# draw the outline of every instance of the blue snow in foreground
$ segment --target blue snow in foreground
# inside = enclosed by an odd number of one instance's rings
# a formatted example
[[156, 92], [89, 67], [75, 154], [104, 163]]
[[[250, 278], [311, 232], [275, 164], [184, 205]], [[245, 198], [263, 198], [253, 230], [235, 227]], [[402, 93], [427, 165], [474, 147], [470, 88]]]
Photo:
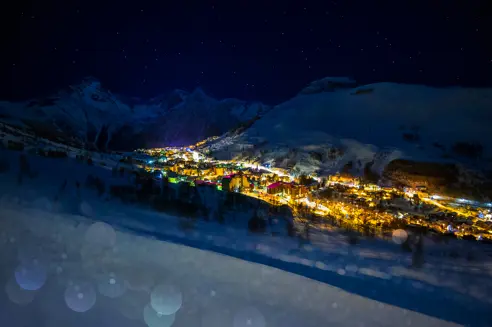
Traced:
[[[78, 198], [74, 181], [84, 183], [88, 174], [101, 176], [109, 183], [119, 181], [105, 168], [78, 163], [71, 159], [48, 159], [29, 156], [30, 166], [40, 174], [35, 178], [17, 185], [18, 153], [1, 151], [2, 156], [11, 162], [11, 172], [3, 173], [0, 188], [0, 279], [4, 290], [0, 295], [0, 314], [7, 326], [202, 326], [206, 327], [325, 326], [488, 326], [492, 304], [487, 295], [491, 291], [492, 272], [489, 258], [485, 256], [474, 262], [457, 259], [429, 257], [427, 266], [420, 270], [409, 269], [409, 255], [402, 254], [398, 245], [379, 241], [362, 241], [360, 245], [350, 247], [340, 235], [314, 233], [312, 242], [300, 249], [297, 240], [281, 236], [250, 235], [240, 224], [222, 225], [212, 222], [200, 222], [189, 233], [179, 229], [176, 217], [160, 214], [146, 208], [126, 205], [113, 200], [103, 200], [93, 191], [82, 187]], [[57, 204], [52, 200], [65, 179], [68, 185]], [[236, 221], [248, 221], [246, 217], [237, 212]], [[456, 250], [463, 250], [460, 242]]]

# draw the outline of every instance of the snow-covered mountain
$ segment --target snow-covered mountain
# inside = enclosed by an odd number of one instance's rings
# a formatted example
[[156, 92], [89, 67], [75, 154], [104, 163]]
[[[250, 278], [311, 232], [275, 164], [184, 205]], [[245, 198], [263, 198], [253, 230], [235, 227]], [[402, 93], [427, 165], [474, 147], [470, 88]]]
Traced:
[[438, 88], [419, 85], [388, 83], [379, 83], [362, 86], [347, 78], [326, 78], [312, 83], [292, 99], [276, 106], [241, 134], [228, 134], [208, 145], [210, 150], [217, 156], [239, 156], [255, 158], [263, 162], [274, 161], [277, 166], [283, 166], [307, 173], [334, 173], [348, 167], [354, 172], [361, 172], [370, 164], [373, 171], [381, 172], [390, 161], [401, 158], [419, 161], [477, 163], [490, 164], [492, 136], [492, 89], [466, 88]]
[[255, 119], [268, 111], [269, 107], [258, 103], [249, 103], [235, 99], [217, 100], [207, 95], [200, 89], [190, 92], [176, 90], [147, 101], [125, 98], [115, 95], [102, 87], [100, 82], [93, 78], [87, 78], [80, 84], [68, 88], [46, 98], [22, 102], [0, 102], [0, 121], [32, 131], [37, 134], [48, 138], [79, 145], [85, 145], [101, 150], [127, 150], [136, 148], [169, 145], [189, 145], [210, 136], [220, 135], [229, 130]]

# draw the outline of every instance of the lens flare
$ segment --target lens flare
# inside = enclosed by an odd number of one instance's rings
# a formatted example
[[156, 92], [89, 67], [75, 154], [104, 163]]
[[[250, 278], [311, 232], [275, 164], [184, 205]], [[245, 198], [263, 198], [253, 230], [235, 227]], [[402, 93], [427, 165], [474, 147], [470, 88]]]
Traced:
[[117, 298], [123, 295], [126, 291], [125, 281], [119, 276], [113, 273], [110, 273], [99, 278], [98, 285], [98, 289], [101, 294], [107, 297], [112, 298]]
[[85, 241], [91, 244], [103, 247], [112, 247], [116, 242], [116, 234], [113, 228], [109, 225], [105, 223], [101, 222], [96, 222], [90, 226], [87, 230], [85, 234]]
[[68, 307], [72, 310], [79, 313], [85, 312], [91, 309], [95, 305], [96, 301], [96, 292], [91, 284], [86, 282], [82, 282], [80, 283], [74, 283], [68, 286], [65, 292], [65, 301]]
[[241, 310], [234, 316], [233, 327], [266, 327], [266, 321], [264, 317], [261, 312], [257, 309], [252, 307], [248, 307]]
[[144, 316], [144, 320], [148, 327], [171, 327], [175, 320], [175, 314], [165, 315], [157, 312], [153, 309], [151, 305], [147, 305], [144, 309], [143, 316]]
[[29, 263], [20, 264], [15, 271], [15, 279], [18, 284], [22, 289], [30, 291], [35, 291], [40, 289], [45, 283], [47, 279], [47, 271], [38, 261], [34, 260]]
[[392, 239], [394, 243], [398, 244], [402, 244], [407, 240], [408, 236], [407, 232], [405, 230], [401, 229], [397, 229], [392, 232]]
[[173, 285], [169, 284], [161, 284], [154, 288], [151, 294], [151, 306], [155, 311], [164, 315], [170, 315], [176, 313], [180, 308], [182, 304], [182, 293], [178, 288]]
[[5, 290], [10, 301], [18, 305], [26, 305], [30, 303], [34, 300], [35, 295], [36, 291], [28, 291], [21, 288], [17, 283], [14, 278], [11, 278], [7, 283], [5, 286]]

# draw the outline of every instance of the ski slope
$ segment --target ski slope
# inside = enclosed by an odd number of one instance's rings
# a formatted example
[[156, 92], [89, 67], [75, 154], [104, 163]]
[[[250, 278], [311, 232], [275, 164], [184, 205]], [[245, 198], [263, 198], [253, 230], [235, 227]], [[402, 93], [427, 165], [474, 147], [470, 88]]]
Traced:
[[[38, 177], [17, 183], [17, 164], [19, 153], [1, 150], [1, 158], [10, 162], [10, 171], [2, 173], [0, 217], [1, 267], [0, 278], [5, 290], [0, 296], [0, 311], [8, 326], [205, 326], [374, 326], [488, 326], [492, 304], [487, 296], [491, 288], [491, 266], [486, 257], [480, 257], [477, 248], [477, 262], [429, 256], [427, 268], [420, 270], [408, 269], [409, 256], [399, 253], [399, 247], [382, 241], [362, 241], [359, 245], [350, 247], [343, 238], [335, 233], [314, 235], [311, 243], [300, 248], [296, 239], [250, 234], [238, 224], [233, 226], [202, 222], [187, 232], [179, 228], [174, 217], [156, 213], [146, 208], [127, 205], [98, 196], [92, 191], [82, 187], [78, 195], [74, 186], [76, 181], [84, 182], [88, 174], [102, 176], [109, 183], [123, 183], [124, 179], [113, 178], [109, 170], [76, 162], [72, 159], [51, 159], [29, 156], [30, 167], [38, 173]], [[68, 185], [56, 203], [53, 199], [66, 179]], [[247, 220], [241, 213], [237, 213], [236, 220]]]

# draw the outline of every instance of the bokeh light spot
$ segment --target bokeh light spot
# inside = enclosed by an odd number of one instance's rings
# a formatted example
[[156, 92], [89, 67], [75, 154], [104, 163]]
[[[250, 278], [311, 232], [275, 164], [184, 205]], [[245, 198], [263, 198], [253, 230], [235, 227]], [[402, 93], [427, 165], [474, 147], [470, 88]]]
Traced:
[[233, 323], [233, 327], [266, 327], [266, 322], [265, 318], [261, 312], [257, 309], [253, 307], [248, 307], [243, 309], [236, 313], [234, 317]]
[[17, 283], [21, 288], [25, 290], [32, 291], [39, 290], [45, 283], [47, 279], [47, 271], [38, 261], [34, 260], [29, 263], [24, 263], [17, 267], [15, 271], [15, 279]]
[[408, 236], [407, 232], [405, 230], [401, 229], [397, 229], [392, 232], [392, 239], [394, 243], [398, 244], [402, 244], [407, 240]]
[[171, 327], [175, 320], [175, 316], [174, 314], [166, 315], [156, 312], [150, 304], [148, 304], [144, 309], [143, 313], [144, 317], [144, 320], [148, 327]]
[[96, 292], [91, 284], [86, 282], [80, 283], [74, 283], [68, 286], [65, 292], [65, 301], [68, 307], [72, 310], [76, 312], [85, 312], [91, 309], [95, 305], [96, 301]]
[[154, 310], [159, 313], [166, 315], [170, 315], [176, 313], [180, 308], [182, 304], [182, 292], [175, 286], [167, 283], [165, 284], [161, 284], [154, 288], [151, 294], [151, 305]]

